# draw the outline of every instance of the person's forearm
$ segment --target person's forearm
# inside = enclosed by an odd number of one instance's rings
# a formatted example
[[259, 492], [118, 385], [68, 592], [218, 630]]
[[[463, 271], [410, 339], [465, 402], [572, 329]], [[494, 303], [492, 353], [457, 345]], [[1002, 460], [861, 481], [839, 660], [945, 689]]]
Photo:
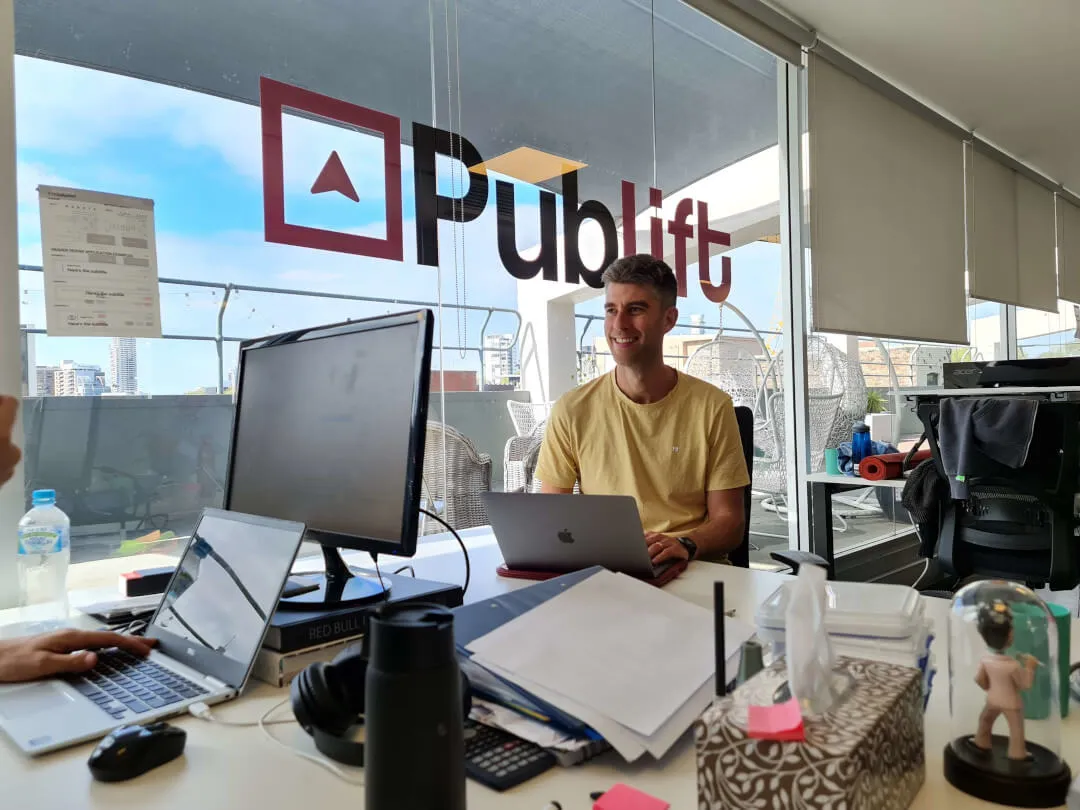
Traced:
[[737, 548], [742, 541], [744, 529], [744, 522], [742, 518], [726, 516], [722, 518], [711, 518], [695, 530], [684, 535], [694, 542], [698, 549], [697, 557], [705, 559], [726, 554]]

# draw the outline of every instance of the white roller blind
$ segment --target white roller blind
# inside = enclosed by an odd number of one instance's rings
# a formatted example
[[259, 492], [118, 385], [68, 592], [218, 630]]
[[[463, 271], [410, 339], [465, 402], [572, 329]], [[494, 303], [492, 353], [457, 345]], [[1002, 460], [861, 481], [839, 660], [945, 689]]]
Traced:
[[1057, 313], [1057, 280], [1056, 276], [1054, 195], [1051, 191], [978, 151], [974, 151], [967, 162], [969, 263], [972, 297]]
[[814, 330], [860, 335], [967, 344], [964, 245], [964, 200], [963, 149], [961, 140], [898, 105], [811, 53], [809, 67], [810, 212], [812, 260], [812, 317]]
[[1017, 203], [1018, 262], [1019, 271], [1018, 284], [1020, 302], [1022, 306], [1054, 313], [1058, 312], [1055, 241], [1054, 193], [1024, 176], [1016, 173]]
[[1080, 305], [1080, 208], [1057, 196], [1058, 222], [1057, 257], [1058, 263], [1058, 297]]
[[969, 249], [969, 263], [971, 294], [974, 298], [991, 301], [1016, 304], [1019, 298], [1017, 265], [1018, 249], [1016, 188], [1014, 172], [986, 155], [969, 149], [967, 165]]

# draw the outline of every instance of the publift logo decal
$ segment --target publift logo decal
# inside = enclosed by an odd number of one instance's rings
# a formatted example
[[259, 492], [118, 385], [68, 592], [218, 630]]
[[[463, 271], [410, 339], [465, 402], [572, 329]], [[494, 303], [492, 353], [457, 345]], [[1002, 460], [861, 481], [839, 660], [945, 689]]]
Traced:
[[[397, 117], [263, 77], [260, 81], [263, 159], [265, 237], [267, 241], [399, 261], [403, 260], [403, 222], [401, 172], [401, 121]], [[288, 223], [285, 218], [282, 116], [286, 107], [348, 125], [383, 138], [386, 239]], [[459, 134], [414, 122], [412, 128], [417, 263], [429, 266], [439, 266], [438, 220], [466, 223], [475, 220], [487, 208], [490, 186], [483, 159], [474, 145]], [[619, 235], [614, 216], [607, 206], [596, 200], [579, 201], [578, 170], [562, 173], [563, 280], [572, 284], [585, 283], [595, 288], [602, 288], [602, 270], [619, 256]], [[664, 257], [664, 231], [674, 239], [674, 266], [680, 298], [687, 296], [688, 241], [696, 238], [699, 281], [704, 297], [717, 304], [727, 300], [731, 287], [730, 257], [721, 256], [721, 283], [713, 285], [710, 275], [710, 247], [731, 245], [729, 234], [709, 227], [708, 204], [685, 197], [676, 204], [673, 218], [667, 222], [656, 216], [649, 217], [649, 253]], [[525, 259], [516, 245], [514, 183], [495, 179], [497, 248], [504, 269], [517, 279], [559, 280], [556, 194], [546, 190], [539, 191], [540, 249], [535, 258]], [[358, 203], [359, 197], [336, 150], [331, 152], [310, 190], [314, 194], [336, 192]], [[469, 190], [461, 197], [449, 197], [437, 193], [436, 156], [460, 157], [469, 172]], [[587, 268], [580, 255], [579, 236], [583, 222], [592, 219], [603, 234], [604, 257], [599, 269]], [[636, 223], [638, 194], [634, 182], [621, 182], [621, 214], [623, 223]], [[638, 253], [636, 227], [622, 230], [622, 256]], [[648, 188], [649, 206], [660, 209], [663, 198], [661, 189]], [[696, 225], [687, 221], [696, 212]]]

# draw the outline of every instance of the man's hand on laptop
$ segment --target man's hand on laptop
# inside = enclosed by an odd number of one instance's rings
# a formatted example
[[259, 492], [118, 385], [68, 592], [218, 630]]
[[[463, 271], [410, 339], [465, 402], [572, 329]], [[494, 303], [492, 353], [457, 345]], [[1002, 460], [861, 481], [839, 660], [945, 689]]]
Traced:
[[676, 538], [653, 532], [645, 532], [645, 538], [652, 564], [656, 565], [671, 561], [689, 559], [689, 554], [687, 550]]
[[147, 656], [157, 640], [103, 631], [90, 631], [74, 629], [65, 629], [50, 633], [0, 641], [0, 683], [29, 681], [64, 673], [84, 672], [93, 668], [97, 662], [97, 656], [93, 650], [116, 647], [140, 656]]

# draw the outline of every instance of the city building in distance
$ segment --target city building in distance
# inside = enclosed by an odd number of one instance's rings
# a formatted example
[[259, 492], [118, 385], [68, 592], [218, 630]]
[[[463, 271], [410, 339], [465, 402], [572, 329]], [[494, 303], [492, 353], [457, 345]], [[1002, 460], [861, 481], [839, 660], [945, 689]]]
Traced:
[[126, 337], [113, 337], [110, 349], [110, 366], [108, 383], [112, 393], [133, 395], [138, 393], [138, 380], [136, 346], [136, 338]]

